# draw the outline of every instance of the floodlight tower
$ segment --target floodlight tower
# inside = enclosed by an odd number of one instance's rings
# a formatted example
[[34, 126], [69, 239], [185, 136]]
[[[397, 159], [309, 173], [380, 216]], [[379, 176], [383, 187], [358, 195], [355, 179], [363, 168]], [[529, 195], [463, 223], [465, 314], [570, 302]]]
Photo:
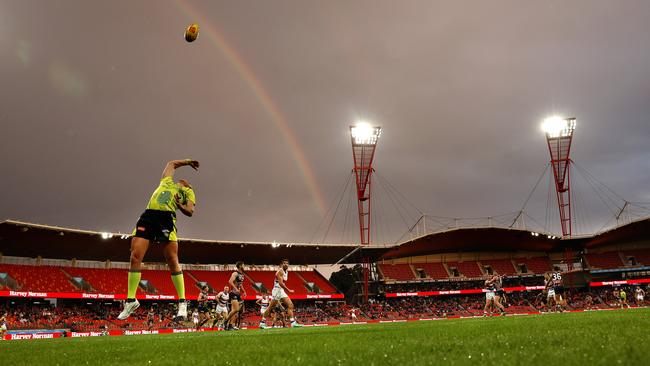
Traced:
[[[354, 170], [356, 181], [358, 208], [361, 245], [369, 245], [371, 238], [371, 186], [373, 169], [372, 164], [375, 153], [376, 146], [381, 133], [381, 128], [372, 126], [367, 123], [359, 122], [356, 126], [350, 126], [351, 139], [354, 164]], [[368, 302], [368, 287], [370, 267], [370, 259], [364, 256], [363, 260], [364, 282], [364, 301]]]
[[573, 135], [576, 125], [576, 118], [563, 118], [555, 116], [545, 119], [542, 125], [542, 129], [545, 133], [551, 158], [551, 163], [554, 176], [563, 237], [570, 237], [572, 233], [571, 198], [570, 171], [571, 158], [570, 160], [570, 149]]

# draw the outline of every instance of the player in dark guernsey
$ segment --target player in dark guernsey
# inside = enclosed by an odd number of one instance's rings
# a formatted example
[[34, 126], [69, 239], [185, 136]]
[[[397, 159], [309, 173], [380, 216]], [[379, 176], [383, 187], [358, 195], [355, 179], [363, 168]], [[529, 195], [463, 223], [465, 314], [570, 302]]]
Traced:
[[196, 329], [198, 329], [211, 319], [210, 310], [208, 304], [208, 295], [209, 289], [207, 285], [202, 287], [197, 299], [199, 316], [199, 323]]
[[503, 278], [497, 274], [493, 275], [493, 280], [495, 291], [494, 301], [495, 306], [499, 309], [502, 316], [505, 316], [506, 312], [503, 304], [505, 295], [503, 288]]
[[280, 304], [273, 308], [271, 319], [271, 328], [287, 328], [287, 311], [285, 307]]
[[155, 314], [153, 307], [152, 307], [147, 314], [147, 326], [148, 330], [152, 330], [154, 326]]
[[589, 294], [588, 294], [585, 296], [584, 305], [585, 310], [591, 310], [593, 307], [593, 299], [591, 295]]
[[238, 316], [240, 309], [240, 304], [242, 301], [242, 297], [247, 296], [243, 285], [245, 280], [244, 269], [244, 263], [240, 261], [236, 263], [236, 270], [231, 275], [229, 282], [231, 289], [229, 296], [231, 308], [225, 322], [225, 326], [227, 330], [235, 330], [237, 329], [233, 324], [235, 321], [235, 317]]
[[176, 210], [180, 210], [185, 215], [189, 217], [193, 215], [196, 201], [192, 186], [184, 179], [174, 182], [173, 177], [176, 169], [187, 165], [198, 171], [199, 162], [191, 159], [169, 161], [165, 167], [159, 185], [152, 195], [146, 209], [137, 222], [131, 242], [130, 266], [128, 275], [127, 298], [123, 310], [118, 316], [119, 320], [127, 319], [139, 306], [139, 302], [134, 298], [140, 281], [142, 261], [151, 243], [159, 243], [171, 273], [171, 278], [176, 290], [179, 299], [177, 317], [186, 318], [187, 314], [187, 305], [185, 298], [184, 280], [178, 258], [178, 247], [176, 227]]
[[556, 309], [562, 313], [566, 304], [564, 297], [564, 288], [562, 275], [558, 268], [554, 268], [556, 269], [551, 273], [551, 278], [552, 286], [554, 294], [554, 300], [556, 305]]

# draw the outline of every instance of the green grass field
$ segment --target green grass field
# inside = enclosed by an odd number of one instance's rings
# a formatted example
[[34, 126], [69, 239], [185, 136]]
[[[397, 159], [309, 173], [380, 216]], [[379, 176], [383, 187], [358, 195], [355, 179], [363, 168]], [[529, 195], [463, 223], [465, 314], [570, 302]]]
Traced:
[[316, 365], [375, 365], [392, 364], [407, 365], [434, 364], [438, 365], [479, 364], [520, 365], [542, 364], [549, 365], [635, 365], [650, 364], [650, 309], [625, 310], [526, 316], [500, 318], [462, 319], [382, 324], [354, 325], [292, 329], [246, 330], [231, 332], [83, 338], [0, 342], [0, 360], [3, 365], [37, 364], [60, 365], [112, 364], [121, 365], [193, 365], [197, 364], [224, 365]]

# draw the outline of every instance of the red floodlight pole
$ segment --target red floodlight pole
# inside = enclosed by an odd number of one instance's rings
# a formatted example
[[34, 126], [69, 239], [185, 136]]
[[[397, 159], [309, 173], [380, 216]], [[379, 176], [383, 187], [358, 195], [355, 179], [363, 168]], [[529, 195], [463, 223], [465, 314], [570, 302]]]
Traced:
[[[570, 155], [570, 151], [573, 135], [576, 125], [576, 118], [570, 118], [550, 117], [545, 120], [542, 126], [546, 136], [551, 159], [551, 163], [554, 176], [562, 233], [563, 237], [572, 237], [572, 232], [571, 189], [570, 178], [570, 168], [571, 162]], [[572, 268], [572, 254], [569, 248], [566, 252], [566, 260], [569, 272]]]
[[[381, 127], [373, 127], [365, 123], [360, 123], [355, 126], [350, 127], [351, 138], [354, 163], [354, 170], [356, 181], [358, 208], [360, 233], [361, 245], [368, 245], [371, 240], [371, 186], [373, 169], [372, 164], [374, 158], [376, 146], [381, 133]], [[364, 301], [368, 303], [370, 263], [370, 259], [364, 256], [363, 261], [364, 283]]]

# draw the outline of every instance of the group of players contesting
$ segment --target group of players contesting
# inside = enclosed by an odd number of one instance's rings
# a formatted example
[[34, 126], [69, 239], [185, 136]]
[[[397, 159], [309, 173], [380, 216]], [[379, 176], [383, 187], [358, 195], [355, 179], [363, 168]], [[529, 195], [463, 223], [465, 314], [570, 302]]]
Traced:
[[[196, 202], [195, 194], [191, 185], [186, 179], [180, 179], [175, 183], [173, 177], [176, 169], [187, 165], [198, 171], [200, 162], [190, 159], [170, 161], [166, 164], [159, 185], [153, 193], [144, 212], [138, 220], [132, 234], [127, 298], [122, 311], [118, 316], [119, 321], [127, 319], [140, 305], [135, 297], [140, 282], [142, 262], [150, 244], [160, 244], [171, 274], [171, 278], [179, 298], [177, 318], [187, 319], [187, 303], [185, 299], [184, 280], [178, 257], [178, 243], [176, 225], [176, 210], [189, 217], [193, 215]], [[243, 284], [245, 280], [244, 263], [238, 262], [229, 282], [216, 297], [215, 317], [212, 317], [208, 300], [208, 287], [204, 285], [198, 298], [197, 321], [197, 328], [213, 319], [212, 327], [217, 326], [222, 329], [233, 330], [238, 328], [234, 325], [240, 313], [243, 298], [246, 294]], [[289, 260], [282, 260], [280, 267], [276, 273], [271, 298], [266, 293], [257, 303], [262, 307], [260, 328], [267, 328], [266, 319], [273, 314], [277, 314], [277, 309], [285, 309], [290, 323], [291, 327], [300, 327], [293, 314], [294, 306], [287, 293], [294, 293], [287, 287]], [[147, 317], [153, 319], [152, 310]]]
[[[554, 311], [563, 312], [566, 308], [566, 299], [564, 296], [564, 287], [562, 275], [559, 269], [555, 268], [554, 271], [545, 273], [544, 278], [544, 289], [540, 295], [542, 297], [541, 301], [545, 303], [548, 311]], [[485, 288], [486, 300], [484, 310], [484, 316], [492, 314], [498, 310], [502, 316], [506, 314], [505, 305], [507, 301], [503, 287], [503, 277], [495, 273], [485, 281]]]

